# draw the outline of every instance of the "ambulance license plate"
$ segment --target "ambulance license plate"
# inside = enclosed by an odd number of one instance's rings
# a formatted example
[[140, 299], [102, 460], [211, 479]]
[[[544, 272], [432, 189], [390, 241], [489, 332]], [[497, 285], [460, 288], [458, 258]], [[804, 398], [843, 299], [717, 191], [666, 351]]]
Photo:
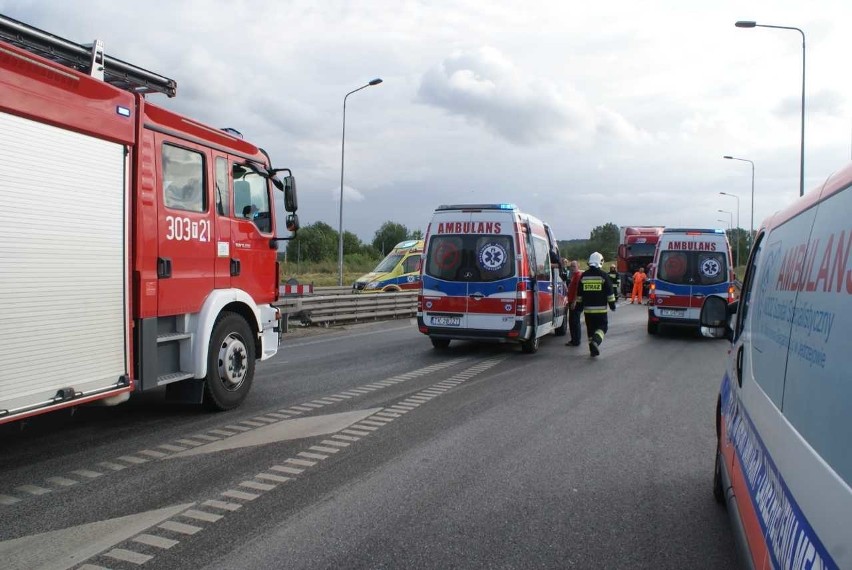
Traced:
[[667, 317], [674, 317], [683, 318], [685, 311], [681, 309], [660, 309], [660, 316]]
[[431, 321], [433, 326], [446, 326], [459, 327], [461, 324], [461, 316], [434, 316]]

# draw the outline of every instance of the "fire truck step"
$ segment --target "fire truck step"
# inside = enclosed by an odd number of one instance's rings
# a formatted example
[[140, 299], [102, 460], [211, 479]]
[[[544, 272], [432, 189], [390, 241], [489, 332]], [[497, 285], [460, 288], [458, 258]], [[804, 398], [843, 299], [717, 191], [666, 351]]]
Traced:
[[171, 373], [158, 376], [157, 385], [163, 385], [179, 381], [193, 378], [195, 373], [180, 371]]
[[186, 332], [172, 332], [174, 333], [169, 333], [158, 335], [157, 340], [158, 344], [174, 341], [178, 341], [192, 338], [192, 333]]

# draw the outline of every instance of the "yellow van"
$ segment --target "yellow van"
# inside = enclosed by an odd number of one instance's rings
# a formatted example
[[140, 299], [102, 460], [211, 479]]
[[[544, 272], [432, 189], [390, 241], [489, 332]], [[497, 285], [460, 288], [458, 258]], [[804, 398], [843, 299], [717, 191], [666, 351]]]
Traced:
[[397, 244], [393, 249], [376, 267], [373, 271], [360, 277], [353, 285], [353, 292], [358, 293], [393, 292], [408, 290], [417, 290], [420, 286], [420, 276], [421, 258], [424, 246], [424, 240], [407, 240]]

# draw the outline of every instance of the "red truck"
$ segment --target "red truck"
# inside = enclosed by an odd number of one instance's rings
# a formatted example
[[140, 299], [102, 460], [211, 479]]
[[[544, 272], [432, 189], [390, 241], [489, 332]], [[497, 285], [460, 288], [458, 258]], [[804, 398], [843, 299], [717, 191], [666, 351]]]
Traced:
[[231, 129], [216, 129], [148, 102], [146, 94], [176, 95], [175, 81], [104, 54], [101, 41], [85, 47], [0, 15], [0, 354], [0, 423], [94, 401], [112, 405], [128, 399], [131, 392], [164, 387], [168, 398], [221, 410], [237, 407], [250, 391], [256, 362], [275, 355], [279, 342], [279, 312], [273, 305], [279, 293], [277, 242], [276, 221], [293, 233], [298, 229], [295, 182], [289, 169], [272, 168], [268, 154]]
[[[648, 271], [648, 266], [653, 260], [657, 244], [665, 226], [624, 226], [619, 228], [619, 243], [617, 255], [617, 269], [620, 280], [621, 294], [626, 297], [631, 294], [633, 283], [633, 274], [641, 267]], [[647, 289], [649, 280], [645, 280], [645, 295], [647, 298]]]

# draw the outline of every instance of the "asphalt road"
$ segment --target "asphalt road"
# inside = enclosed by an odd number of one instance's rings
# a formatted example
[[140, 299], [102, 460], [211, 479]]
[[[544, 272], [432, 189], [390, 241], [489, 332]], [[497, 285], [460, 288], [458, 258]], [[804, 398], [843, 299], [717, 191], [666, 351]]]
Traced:
[[453, 342], [448, 350], [436, 351], [410, 320], [291, 334], [275, 359], [259, 365], [252, 394], [240, 410], [216, 414], [162, 403], [162, 394], [148, 394], [116, 408], [82, 408], [0, 428], [0, 555], [4, 568], [218, 568], [735, 568], [736, 558], [727, 514], [712, 498], [715, 402], [727, 344], [676, 331], [649, 338], [645, 331], [645, 308], [627, 305], [613, 315], [600, 358], [590, 358], [586, 347], [565, 347], [563, 338], [547, 337], [536, 355], [523, 355], [517, 346]]

